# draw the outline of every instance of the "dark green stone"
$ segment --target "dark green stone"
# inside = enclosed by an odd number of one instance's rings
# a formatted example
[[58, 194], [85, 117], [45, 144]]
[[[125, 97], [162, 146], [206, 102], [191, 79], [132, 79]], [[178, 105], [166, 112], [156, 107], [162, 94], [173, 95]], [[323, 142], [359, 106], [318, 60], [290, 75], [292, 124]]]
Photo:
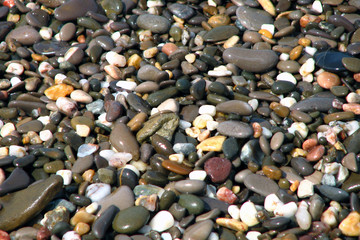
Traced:
[[113, 221], [112, 226], [115, 231], [119, 233], [127, 234], [131, 234], [136, 232], [145, 225], [148, 221], [150, 217], [149, 211], [145, 208], [141, 206], [133, 206], [135, 207], [130, 207], [119, 212], [118, 212]]
[[187, 209], [190, 215], [191, 214], [197, 215], [202, 213], [204, 209], [204, 202], [198, 197], [194, 195], [190, 194], [181, 194], [179, 197], [179, 202], [178, 200], [179, 205]]

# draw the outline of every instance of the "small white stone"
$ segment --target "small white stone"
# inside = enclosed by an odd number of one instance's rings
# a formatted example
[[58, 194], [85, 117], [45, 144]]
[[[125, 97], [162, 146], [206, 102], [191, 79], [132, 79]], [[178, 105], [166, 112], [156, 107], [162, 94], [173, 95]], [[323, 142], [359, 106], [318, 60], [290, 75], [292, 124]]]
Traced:
[[114, 124], [111, 122], [106, 121], [106, 112], [105, 112], [101, 114], [100, 114], [98, 118], [95, 122], [98, 123], [100, 123], [108, 127], [110, 127]]
[[217, 128], [219, 124], [219, 122], [213, 121], [208, 121], [207, 120], [206, 125], [207, 130], [212, 131], [216, 129], [217, 129]]
[[159, 112], [160, 111], [156, 108], [152, 108], [151, 111], [150, 115], [153, 115]]
[[109, 164], [109, 165], [113, 167], [120, 168], [124, 166], [132, 159], [132, 155], [131, 153], [123, 152], [119, 152], [114, 154], [110, 157]]
[[76, 133], [81, 137], [85, 137], [89, 136], [89, 135], [91, 131], [90, 127], [86, 125], [81, 124], [77, 124], [79, 125], [76, 125]]
[[63, 79], [64, 81], [67, 77], [67, 76], [61, 73], [57, 73], [59, 74], [56, 74], [54, 79], [56, 83], [57, 82], [59, 84], [63, 82]]
[[189, 179], [192, 180], [205, 180], [205, 179], [207, 175], [206, 171], [202, 170], [195, 170], [189, 173]]
[[15, 76], [10, 79], [11, 86], [14, 86], [22, 82], [20, 78]]
[[344, 129], [347, 133], [349, 137], [351, 135], [358, 130], [360, 126], [358, 121], [354, 120], [353, 121], [349, 121], [345, 123], [345, 127]]
[[296, 79], [291, 73], [287, 72], [283, 72], [279, 74], [278, 74], [276, 78], [278, 82], [279, 81], [287, 81], [293, 83], [295, 85], [297, 84], [297, 80]]
[[289, 108], [297, 102], [295, 98], [291, 97], [286, 97], [280, 100], [280, 104]]
[[295, 215], [296, 220], [300, 228], [304, 230], [308, 230], [311, 226], [312, 221], [311, 216], [307, 209], [308, 209], [308, 205], [305, 201], [301, 201], [298, 209]]
[[262, 234], [261, 233], [257, 231], [249, 231], [248, 233], [247, 231], [246, 238], [249, 240], [258, 240], [258, 236]]
[[289, 54], [285, 53], [281, 53], [279, 58], [281, 61], [285, 61], [289, 60]]
[[206, 123], [209, 121], [213, 121], [213, 117], [207, 114], [203, 114], [198, 116], [194, 119], [193, 124], [193, 126], [197, 128], [202, 129], [206, 127]]
[[208, 71], [208, 75], [214, 77], [231, 76], [232, 74], [232, 72], [227, 69], [226, 66], [221, 65], [221, 66], [216, 67], [212, 70]]
[[333, 163], [325, 163], [323, 169], [323, 171], [322, 172], [326, 174], [331, 174], [333, 175], [337, 173], [341, 164], [336, 162], [331, 162]]
[[305, 123], [301, 122], [295, 122], [290, 126], [292, 127], [288, 128], [288, 132], [292, 134], [295, 134], [295, 130], [296, 132], [297, 130], [304, 139], [307, 137], [309, 129], [308, 128]]
[[296, 215], [294, 214], [296, 213], [298, 208], [296, 203], [294, 202], [290, 202], [284, 205], [280, 205], [274, 210], [274, 214], [275, 216], [279, 216], [284, 217], [291, 218]]
[[262, 135], [268, 139], [272, 137], [272, 133], [268, 128], [264, 127], [262, 127]]
[[56, 105], [60, 111], [66, 114], [67, 115], [72, 116], [73, 114], [77, 109], [77, 105], [75, 101], [69, 98], [65, 97], [59, 97], [56, 101]]
[[93, 214], [98, 210], [99, 206], [100, 205], [96, 202], [94, 202], [92, 203], [85, 208], [85, 211], [88, 213]]
[[91, 202], [95, 202], [99, 201], [110, 194], [111, 192], [111, 187], [109, 184], [101, 183], [96, 183], [89, 185], [86, 189], [86, 197], [88, 197], [93, 201]]
[[80, 157], [84, 157], [90, 155], [95, 152], [99, 149], [99, 146], [96, 144], [86, 143], [88, 144], [82, 144], [78, 149], [77, 156]]
[[204, 40], [203, 40], [202, 36], [198, 35], [197, 34], [194, 40], [194, 42], [196, 46], [200, 46], [203, 45]]
[[[44, 125], [48, 124], [49, 122], [50, 124], [50, 116], [40, 116], [42, 117], [38, 117], [37, 120], [39, 121]], [[1, 124], [0, 127], [1, 129]]]
[[234, 219], [239, 220], [240, 218], [240, 210], [238, 206], [236, 205], [230, 205], [228, 208], [228, 212], [230, 216]]
[[23, 147], [15, 145], [11, 145], [9, 148], [9, 154], [10, 156], [23, 157], [26, 155], [26, 151], [25, 147]]
[[208, 240], [219, 240], [219, 236], [218, 233], [214, 232], [211, 232], [208, 238]]
[[1, 137], [5, 137], [9, 135], [10, 133], [11, 135], [11, 132], [15, 131], [15, 125], [13, 123], [9, 122], [4, 125], [3, 126], [0, 131], [0, 133]]
[[99, 153], [100, 156], [104, 158], [108, 161], [112, 158], [110, 157], [115, 154], [115, 151], [108, 149], [104, 150], [101, 150]]
[[309, 83], [313, 82], [314, 79], [313, 74], [310, 73], [308, 74], [307, 75], [302, 77], [302, 80], [306, 82], [310, 82]]
[[186, 128], [190, 128], [191, 127], [191, 123], [187, 121], [184, 120], [180, 120], [179, 123], [179, 127], [180, 129], [185, 130]]
[[172, 215], [169, 211], [164, 210], [159, 212], [152, 218], [152, 219], [149, 224], [153, 231], [162, 232], [170, 228], [174, 225], [174, 219]]
[[169, 160], [176, 162], [180, 164], [182, 163], [184, 159], [184, 155], [181, 153], [177, 154], [173, 154], [169, 155]]
[[349, 170], [345, 167], [341, 165], [340, 165], [338, 173], [336, 177], [337, 184], [338, 183], [342, 183], [346, 180], [349, 175]]
[[307, 53], [312, 56], [317, 52], [317, 49], [313, 47], [307, 46], [308, 47], [304, 47], [306, 48], [304, 49], [306, 53]]
[[9, 154], [9, 148], [7, 147], [0, 147], [0, 156], [8, 156]]
[[176, 99], [170, 98], [168, 99], [163, 102], [157, 107], [158, 111], [171, 111], [175, 113], [177, 113], [179, 111], [180, 107], [178, 101], [174, 100]]
[[323, 11], [323, 7], [321, 1], [317, 0], [315, 0], [312, 5], [312, 10], [313, 10], [319, 14], [321, 14]]
[[121, 37], [121, 34], [118, 30], [117, 32], [114, 32], [111, 36], [111, 38], [115, 41], [113, 42], [117, 42]]
[[161, 234], [161, 239], [164, 240], [172, 240], [172, 237], [170, 233], [166, 232], [165, 232]]
[[196, 55], [194, 53], [190, 53], [190, 54], [185, 55], [185, 60], [192, 64], [193, 63], [194, 63], [196, 59]]
[[248, 104], [252, 107], [253, 111], [256, 111], [258, 107], [259, 103], [257, 99], [252, 99], [248, 101]]
[[72, 174], [71, 170], [65, 169], [61, 170], [58, 170], [56, 173], [56, 175], [60, 175], [63, 179], [63, 184], [65, 185], [69, 185], [71, 182], [72, 178]]
[[216, 107], [212, 105], [202, 105], [199, 109], [198, 113], [201, 115], [202, 114], [207, 114], [211, 116], [215, 116], [216, 112]]
[[359, 103], [360, 101], [360, 95], [354, 92], [350, 92], [346, 97], [347, 102], [350, 103]]
[[18, 75], [20, 76], [24, 71], [24, 66], [22, 64], [18, 63], [10, 63], [7, 68], [6, 71], [8, 73], [9, 73], [13, 74]]
[[313, 58], [310, 58], [300, 67], [299, 72], [301, 75], [301, 76], [305, 76], [311, 73], [315, 70], [315, 62]]
[[305, 179], [306, 180], [302, 180], [299, 185], [297, 190], [297, 194], [299, 198], [304, 198], [312, 196], [314, 193], [314, 186], [313, 182], [310, 181]]
[[116, 83], [116, 87], [117, 86], [130, 91], [134, 91], [137, 86], [136, 82], [128, 81], [119, 81]]
[[39, 8], [40, 7], [33, 2], [30, 2], [26, 4], [26, 7], [32, 9], [30, 10], [35, 10]]
[[44, 74], [48, 72], [53, 69], [55, 68], [49, 63], [44, 61], [40, 63], [38, 69], [38, 70], [40, 74]]
[[275, 32], [275, 28], [274, 24], [262, 24], [261, 26], [261, 30], [262, 29], [269, 31], [273, 36]]
[[152, 47], [150, 48], [149, 48], [143, 51], [143, 54], [144, 58], [153, 58], [158, 52], [158, 51], [157, 47]]
[[228, 49], [229, 48], [234, 47], [234, 45], [238, 43], [240, 39], [240, 37], [236, 35], [234, 35], [232, 36], [225, 41], [224, 46], [223, 44], [224, 49]]
[[81, 240], [81, 236], [75, 231], [70, 231], [66, 232], [62, 237], [62, 240]]
[[45, 40], [50, 40], [52, 37], [53, 32], [51, 28], [47, 27], [42, 27], [39, 32], [40, 36]]
[[147, 2], [147, 6], [148, 8], [155, 7], [159, 7], [164, 6], [164, 4], [162, 0], [148, 0]]
[[89, 94], [82, 90], [77, 89], [72, 92], [71, 91], [70, 98], [73, 100], [77, 102], [84, 103], [89, 103], [93, 102], [93, 100], [91, 96]]
[[280, 206], [281, 206], [285, 204], [275, 195], [277, 194], [271, 194], [266, 197], [264, 202], [264, 206], [267, 211], [272, 212], [277, 208]]
[[322, 213], [321, 217], [321, 221], [327, 224], [331, 227], [335, 227], [338, 224], [337, 219], [338, 212], [335, 207], [330, 206], [329, 208]]
[[112, 51], [108, 51], [110, 52], [107, 52], [105, 57], [108, 63], [112, 65], [114, 65], [118, 67], [124, 67], [126, 64], [126, 58], [124, 56]]
[[242, 222], [243, 222], [250, 227], [251, 227], [259, 223], [259, 222], [256, 217], [257, 211], [255, 205], [251, 201], [247, 201], [241, 206], [240, 211], [240, 218]]

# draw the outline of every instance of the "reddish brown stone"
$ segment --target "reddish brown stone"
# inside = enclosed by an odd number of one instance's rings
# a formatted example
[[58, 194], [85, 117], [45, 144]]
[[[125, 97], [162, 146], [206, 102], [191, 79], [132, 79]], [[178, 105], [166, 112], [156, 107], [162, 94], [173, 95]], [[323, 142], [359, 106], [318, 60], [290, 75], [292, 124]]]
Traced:
[[163, 167], [168, 170], [176, 173], [182, 175], [188, 175], [192, 170], [192, 169], [182, 164], [180, 164], [170, 160], [164, 160], [162, 163], [162, 167]]
[[232, 166], [230, 161], [227, 159], [218, 157], [214, 157], [207, 160], [204, 165], [204, 169], [206, 172], [210, 177], [212, 182], [216, 183], [220, 183], [225, 181], [229, 175]]
[[4, 231], [0, 230], [0, 240], [10, 240], [10, 237], [8, 233]]
[[41, 227], [37, 233], [37, 240], [45, 240], [50, 239], [51, 235], [51, 233], [47, 227]]
[[229, 204], [233, 204], [234, 203], [238, 200], [236, 195], [229, 189], [225, 187], [221, 187], [217, 192], [217, 198], [220, 200], [225, 202]]

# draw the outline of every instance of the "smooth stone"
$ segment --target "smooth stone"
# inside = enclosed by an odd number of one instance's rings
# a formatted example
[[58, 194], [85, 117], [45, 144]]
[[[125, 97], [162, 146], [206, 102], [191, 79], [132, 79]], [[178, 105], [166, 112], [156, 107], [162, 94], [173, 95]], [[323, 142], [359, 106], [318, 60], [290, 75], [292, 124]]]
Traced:
[[167, 139], [157, 134], [154, 134], [151, 138], [151, 143], [157, 153], [167, 156], [168, 156], [175, 153], [173, 150], [172, 145]]
[[192, 225], [186, 229], [183, 235], [183, 240], [195, 240], [193, 239], [200, 240], [207, 240], [213, 228], [214, 223], [210, 220], [206, 220], [204, 221], [198, 222], [193, 225]]
[[216, 42], [220, 41], [225, 40], [235, 35], [238, 35], [240, 31], [239, 30], [237, 27], [228, 25], [226, 26], [222, 26], [216, 27], [204, 34], [203, 39], [204, 41], [209, 42]]
[[347, 50], [348, 53], [352, 55], [355, 55], [360, 54], [360, 42], [355, 42], [357, 43], [352, 43], [348, 45]]
[[144, 174], [143, 174], [142, 178], [149, 184], [158, 186], [163, 187], [168, 183], [168, 177], [164, 174], [163, 173], [158, 171], [149, 170]]
[[7, 39], [14, 39], [21, 44], [26, 45], [32, 45], [35, 43], [40, 41], [41, 39], [41, 37], [38, 31], [33, 27], [28, 25], [24, 25], [16, 28], [9, 33], [6, 38]]
[[285, 228], [290, 222], [290, 219], [286, 217], [279, 217], [275, 218], [272, 218], [268, 219], [263, 222], [262, 221], [262, 226], [270, 230], [281, 230]]
[[91, 11], [95, 12], [98, 10], [98, 6], [96, 2], [93, 0], [71, 0], [64, 3], [57, 8], [55, 9], [54, 14], [55, 18], [60, 21], [69, 21], [76, 20], [77, 18], [85, 16], [88, 11]]
[[203, 212], [204, 208], [204, 202], [198, 197], [194, 195], [190, 194], [181, 194], [179, 197], [179, 199], [178, 204], [183, 207], [186, 208], [189, 214], [193, 214], [197, 215]]
[[324, 70], [332, 72], [338, 72], [345, 71], [346, 69], [342, 63], [342, 59], [346, 57], [352, 57], [352, 56], [346, 53], [334, 51], [327, 51], [323, 52], [318, 52], [314, 55], [314, 59], [317, 66], [324, 69]]
[[348, 200], [350, 195], [349, 194], [349, 193], [342, 189], [326, 185], [317, 185], [316, 187], [319, 192], [323, 195], [331, 200], [333, 200], [339, 202], [343, 202]]
[[154, 33], [164, 33], [168, 32], [170, 28], [170, 24], [169, 20], [164, 17], [150, 14], [143, 14], [138, 17], [136, 22], [139, 27], [140, 28], [149, 30]]
[[220, 134], [227, 136], [238, 138], [247, 138], [253, 135], [253, 128], [249, 125], [247, 123], [239, 122], [241, 121], [229, 120], [231, 121], [226, 121], [222, 122], [218, 125], [217, 130]]
[[59, 36], [61, 40], [66, 42], [67, 41], [71, 40], [75, 35], [76, 31], [76, 25], [74, 23], [70, 22], [62, 26], [62, 27], [59, 32]]
[[90, 62], [86, 63], [85, 63], [79, 66], [79, 70], [82, 74], [90, 76], [91, 75], [93, 75], [99, 72], [100, 70], [100, 66], [98, 64], [94, 63], [88, 63]]
[[162, 232], [169, 229], [170, 228], [174, 225], [174, 218], [170, 212], [168, 211], [163, 210], [163, 211], [158, 212], [152, 219], [149, 223], [149, 225], [152, 229], [153, 230], [158, 232]]
[[285, 72], [294, 73], [298, 73], [299, 70], [301, 66], [300, 65], [298, 62], [291, 60], [287, 60], [285, 61], [279, 61], [277, 65], [277, 68], [282, 71]]
[[166, 169], [172, 172], [182, 175], [188, 175], [192, 170], [193, 169], [183, 164], [180, 164], [176, 162], [169, 160], [164, 160], [161, 165]]
[[304, 176], [306, 176], [310, 175], [314, 172], [314, 168], [313, 167], [305, 158], [300, 157], [296, 157], [291, 159], [291, 166], [299, 173]]
[[314, 97], [312, 98], [307, 98], [297, 103], [296, 103], [290, 107], [290, 110], [296, 110], [304, 112], [314, 112], [312, 111], [328, 112], [332, 107], [332, 103], [334, 98], [326, 98]]
[[280, 169], [284, 172], [285, 176], [286, 179], [291, 182], [297, 181], [301, 182], [303, 179], [294, 168], [287, 166], [282, 166]]
[[326, 115], [323, 119], [325, 121], [323, 122], [327, 124], [331, 122], [332, 121], [343, 121], [350, 120], [355, 118], [355, 114], [352, 112], [337, 112]]
[[279, 132], [275, 133], [272, 137], [270, 141], [270, 147], [272, 150], [276, 150], [280, 148], [283, 144], [285, 137], [285, 136], [282, 132]]
[[37, 182], [27, 188], [5, 196], [0, 198], [0, 203], [3, 207], [0, 213], [0, 229], [7, 231], [11, 231], [24, 224], [41, 212], [52, 199], [59, 193], [62, 188], [62, 176], [54, 175], [44, 180]]
[[107, 209], [112, 205], [116, 206], [120, 211], [130, 207], [134, 206], [135, 200], [134, 194], [130, 187], [123, 185], [118, 188], [109, 195], [104, 198], [98, 202], [100, 210], [97, 214], [97, 216], [99, 216]]
[[159, 106], [162, 103], [168, 99], [173, 97], [177, 95], [178, 93], [178, 91], [176, 87], [167, 87], [169, 88], [162, 89], [150, 94], [147, 99], [147, 103], [148, 102], [150, 106], [155, 107]]
[[72, 167], [71, 170], [73, 173], [77, 173], [81, 174], [87, 170], [91, 168], [91, 167], [94, 163], [94, 159], [93, 155], [89, 155], [84, 157], [79, 157], [75, 162]]
[[150, 217], [149, 211], [145, 208], [141, 206], [133, 206], [121, 211], [117, 213], [112, 223], [112, 226], [115, 231], [119, 233], [130, 234], [135, 233], [147, 223]]
[[40, 41], [42, 42], [38, 42], [33, 45], [33, 48], [36, 53], [46, 55], [53, 55], [65, 49], [69, 48], [69, 44], [66, 42], [62, 41], [56, 42], [58, 41]]
[[243, 70], [251, 72], [264, 72], [276, 66], [278, 62], [278, 56], [274, 51], [270, 50], [255, 50], [236, 47], [226, 49], [223, 53], [223, 57], [226, 62], [234, 64]]
[[352, 172], [348, 178], [348, 180], [347, 178], [343, 184], [342, 183], [341, 189], [346, 191], [349, 192], [358, 192], [360, 189], [360, 174], [359, 174]]
[[238, 100], [231, 100], [226, 102], [220, 103], [217, 105], [216, 106], [216, 110], [219, 112], [229, 113], [233, 113], [241, 115], [246, 115], [244, 116], [251, 115], [253, 112], [253, 110], [251, 106], [246, 102]]
[[42, 130], [43, 126], [43, 124], [38, 120], [33, 120], [22, 124], [18, 126], [17, 127], [17, 131], [20, 133], [26, 133], [30, 131], [39, 132]]
[[110, 227], [113, 220], [116, 215], [119, 211], [119, 210], [116, 206], [112, 205], [111, 205], [95, 220], [92, 226], [92, 231], [95, 237], [98, 238], [104, 238], [109, 227]]
[[206, 188], [206, 184], [204, 181], [198, 180], [183, 180], [176, 182], [174, 188], [181, 193], [194, 194], [199, 194], [203, 193]]
[[26, 156], [18, 158], [13, 161], [13, 165], [17, 167], [25, 167], [31, 164], [35, 161], [35, 156], [33, 155], [26, 155]]
[[229, 205], [229, 204], [225, 202], [215, 198], [205, 197], [201, 197], [205, 205], [205, 211], [210, 211], [215, 209], [219, 209], [222, 213], [227, 213]]
[[224, 158], [216, 157], [214, 157], [207, 160], [204, 165], [204, 169], [206, 172], [210, 177], [212, 182], [216, 183], [220, 183], [225, 181], [229, 175], [231, 170], [232, 165], [230, 161], [228, 159]]
[[135, 111], [139, 112], [143, 112], [147, 114], [150, 114], [151, 108], [151, 106], [145, 101], [141, 98], [137, 96], [137, 95], [133, 93], [129, 93], [126, 98], [126, 99], [128, 103]]
[[133, 160], [138, 160], [139, 158], [139, 146], [134, 135], [124, 123], [117, 123], [111, 132], [110, 137], [110, 142], [115, 149], [119, 152], [127, 152], [132, 154]]
[[358, 170], [358, 164], [359, 164], [355, 153], [354, 152], [350, 152], [346, 155], [345, 155], [341, 161], [341, 164], [348, 169], [354, 172], [357, 172]]
[[239, 148], [237, 140], [233, 137], [230, 137], [225, 140], [222, 146], [222, 150], [224, 154], [225, 158], [230, 159], [228, 160], [233, 160], [234, 158], [238, 156], [240, 148], [239, 150]]
[[359, 71], [360, 73], [360, 59], [351, 57], [346, 57], [342, 58], [342, 63], [346, 69], [352, 72], [358, 73]]
[[181, 153], [185, 155], [186, 156], [188, 156], [190, 153], [195, 152], [196, 152], [196, 148], [194, 144], [190, 143], [177, 143], [173, 145], [173, 150], [177, 153]]
[[180, 18], [186, 20], [190, 18], [196, 13], [194, 9], [188, 5], [176, 3], [169, 5], [168, 8], [171, 13]]
[[159, 69], [154, 66], [148, 64], [143, 66], [138, 70], [137, 77], [140, 79], [144, 81], [149, 81], [160, 82], [168, 79], [169, 78], [168, 74], [164, 71], [160, 71]]
[[275, 193], [277, 192], [279, 188], [277, 184], [272, 180], [264, 176], [259, 175], [255, 174], [250, 174], [245, 178], [244, 183], [246, 187], [250, 190], [259, 194], [263, 196], [266, 196], [270, 194]]
[[0, 196], [2, 196], [8, 193], [22, 189], [26, 188], [29, 184], [30, 184], [31, 180], [28, 174], [21, 168], [15, 168], [12, 172], [9, 177], [8, 176], [2, 184], [1, 182], [0, 189]]
[[254, 99], [269, 101], [274, 102], [280, 102], [280, 100], [277, 96], [267, 92], [258, 91], [254, 91], [249, 93], [249, 97], [250, 97]]
[[262, 151], [260, 147], [259, 140], [257, 139], [251, 139], [245, 144], [243, 146], [241, 150], [240, 157], [241, 161], [242, 161], [246, 164], [248, 164], [250, 162], [254, 162], [260, 166], [262, 165], [262, 162], [265, 155], [263, 151]]
[[260, 30], [262, 25], [265, 24], [272, 24], [273, 22], [272, 16], [268, 13], [266, 11], [253, 8], [246, 6], [239, 6], [236, 11], [236, 14], [237, 18], [243, 26], [249, 30], [259, 31]]
[[295, 89], [295, 85], [292, 83], [288, 81], [283, 81], [279, 80], [281, 81], [277, 81], [272, 85], [271, 89], [273, 93], [278, 95], [288, 93], [294, 90]]
[[346, 138], [343, 143], [347, 151], [348, 152], [352, 152], [356, 154], [358, 154], [360, 152], [360, 148], [358, 147], [360, 144], [360, 130], [359, 128], [356, 132]]
[[132, 170], [125, 167], [123, 168], [121, 168], [117, 173], [118, 176], [117, 179], [119, 183], [119, 186], [125, 185], [130, 187], [132, 190], [138, 183], [138, 177], [136, 173]]
[[343, 27], [349, 32], [351, 32], [355, 31], [355, 28], [353, 24], [347, 19], [343, 16], [339, 15], [332, 15], [328, 17], [327, 21], [332, 24], [333, 24], [338, 27], [342, 26]]

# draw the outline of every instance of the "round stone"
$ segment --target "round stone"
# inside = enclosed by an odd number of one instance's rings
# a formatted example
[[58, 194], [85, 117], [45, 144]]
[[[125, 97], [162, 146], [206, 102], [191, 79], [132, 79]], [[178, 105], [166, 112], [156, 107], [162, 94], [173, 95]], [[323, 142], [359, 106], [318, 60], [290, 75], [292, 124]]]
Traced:
[[218, 157], [214, 157], [207, 160], [204, 165], [204, 169], [214, 183], [220, 183], [225, 181], [229, 175], [231, 170], [232, 165], [230, 161], [227, 159]]

